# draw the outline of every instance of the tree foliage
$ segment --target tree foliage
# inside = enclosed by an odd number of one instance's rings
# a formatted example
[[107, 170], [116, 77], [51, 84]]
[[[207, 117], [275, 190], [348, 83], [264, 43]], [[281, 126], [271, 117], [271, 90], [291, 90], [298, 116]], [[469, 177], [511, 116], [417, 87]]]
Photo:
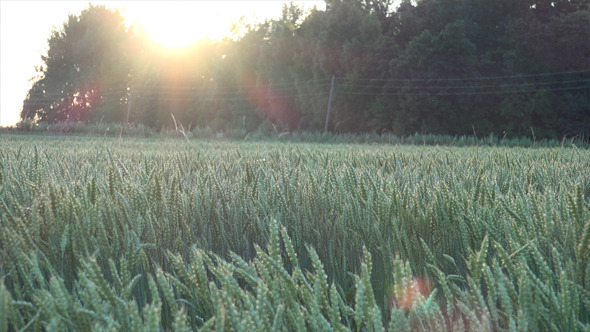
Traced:
[[38, 68], [39, 79], [35, 81], [24, 102], [21, 118], [51, 122], [72, 121], [98, 121], [102, 118], [112, 121], [122, 121], [122, 111], [126, 106], [127, 89], [133, 70], [132, 65], [139, 55], [134, 28], [126, 26], [120, 13], [107, 9], [103, 6], [90, 6], [78, 16], [70, 15], [61, 30], [54, 29], [49, 37], [47, 55], [42, 56], [43, 65]]
[[124, 122], [129, 111], [129, 121], [159, 128], [168, 126], [207, 127], [217, 130], [240, 128], [249, 131], [271, 123], [280, 130], [323, 130], [332, 76], [337, 78], [329, 128], [338, 132], [390, 132], [400, 135], [423, 133], [462, 135], [476, 133], [515, 136], [535, 134], [539, 137], [590, 136], [590, 5], [588, 0], [535, 1], [429, 0], [394, 2], [390, 0], [326, 0], [326, 9], [305, 11], [293, 4], [283, 7], [282, 17], [254, 25], [235, 25], [238, 37], [217, 42], [204, 40], [182, 50], [166, 50], [153, 44], [141, 30], [126, 26], [120, 13], [98, 6], [91, 6], [78, 17], [70, 16], [62, 29], [53, 31], [48, 41], [49, 51], [23, 106], [22, 118], [51, 122], [66, 121], [95, 121]]

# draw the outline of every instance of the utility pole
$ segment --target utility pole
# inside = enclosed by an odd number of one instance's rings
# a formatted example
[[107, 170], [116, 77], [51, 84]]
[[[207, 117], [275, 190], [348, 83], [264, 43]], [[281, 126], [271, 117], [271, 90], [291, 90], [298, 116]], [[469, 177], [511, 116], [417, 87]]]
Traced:
[[126, 120], [126, 125], [128, 128], [129, 124], [129, 118], [131, 106], [132, 96], [132, 84], [129, 89], [128, 107], [127, 115]]
[[335, 80], [335, 75], [332, 76], [330, 91], [329, 96], [329, 100], [327, 110], [326, 120], [325, 123], [324, 134], [327, 133], [328, 126], [330, 114], [332, 98], [333, 96], [333, 91]]

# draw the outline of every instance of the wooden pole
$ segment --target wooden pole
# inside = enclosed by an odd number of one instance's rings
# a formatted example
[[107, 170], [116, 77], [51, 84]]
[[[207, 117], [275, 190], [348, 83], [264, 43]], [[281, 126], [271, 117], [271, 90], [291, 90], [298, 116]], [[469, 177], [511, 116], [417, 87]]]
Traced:
[[332, 77], [330, 91], [329, 96], [329, 100], [327, 110], [326, 120], [325, 123], [324, 134], [327, 133], [329, 120], [331, 107], [332, 99], [333, 95], [333, 91], [335, 80], [335, 76], [333, 75]]
[[128, 101], [128, 110], [126, 120], [126, 126], [130, 125], [129, 124], [129, 118], [131, 106], [132, 96], [132, 86], [130, 86], [130, 91]]

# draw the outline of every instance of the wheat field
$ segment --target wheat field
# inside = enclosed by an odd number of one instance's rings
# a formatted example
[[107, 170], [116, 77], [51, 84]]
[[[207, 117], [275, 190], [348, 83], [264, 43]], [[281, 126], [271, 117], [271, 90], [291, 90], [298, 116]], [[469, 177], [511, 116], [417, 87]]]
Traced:
[[590, 331], [590, 151], [572, 146], [557, 148], [412, 146], [379, 144], [330, 144], [275, 142], [240, 142], [151, 138], [69, 137], [0, 135], [0, 331], [30, 331], [272, 331]]

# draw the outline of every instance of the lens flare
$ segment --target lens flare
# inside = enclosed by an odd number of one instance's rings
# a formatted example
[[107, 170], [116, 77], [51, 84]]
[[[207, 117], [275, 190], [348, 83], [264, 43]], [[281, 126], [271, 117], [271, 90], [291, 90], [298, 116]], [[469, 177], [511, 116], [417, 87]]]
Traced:
[[400, 293], [397, 297], [393, 293], [390, 302], [390, 304], [397, 307], [410, 310], [414, 309], [428, 299], [431, 293], [433, 288], [432, 283], [429, 279], [421, 278], [415, 278], [410, 280], [403, 283], [403, 287]]

